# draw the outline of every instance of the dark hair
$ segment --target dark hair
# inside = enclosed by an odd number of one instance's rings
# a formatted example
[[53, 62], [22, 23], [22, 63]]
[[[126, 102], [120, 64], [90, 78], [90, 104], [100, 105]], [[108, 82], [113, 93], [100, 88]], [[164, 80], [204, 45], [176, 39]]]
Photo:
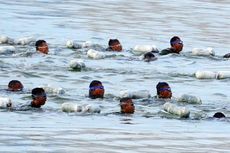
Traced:
[[46, 43], [46, 41], [44, 40], [37, 40], [35, 44], [36, 48], [37, 51], [39, 49], [37, 48], [43, 44], [41, 43]]
[[108, 43], [108, 46], [111, 46], [115, 43], [120, 43], [118, 39], [110, 39]]
[[89, 87], [97, 86], [98, 85], [103, 84], [101, 82], [97, 80], [93, 80], [90, 84]]
[[[20, 84], [23, 89], [23, 85], [20, 81], [16, 80], [11, 80], [8, 84], [8, 88], [10, 88], [10, 89], [14, 87], [14, 85], [18, 83], [19, 84]], [[20, 88], [20, 90], [21, 90], [21, 89]]]
[[154, 60], [152, 59], [156, 57], [155, 56], [152, 52], [148, 52], [144, 54], [144, 60], [150, 62], [148, 61]]
[[177, 41], [175, 40], [179, 40], [181, 39], [177, 36], [175, 36], [171, 38], [170, 41], [171, 47], [173, 44], [173, 42]]
[[41, 95], [46, 92], [45, 91], [43, 88], [35, 88], [33, 89], [32, 90], [32, 99], [35, 99], [36, 95]]
[[216, 118], [224, 118], [225, 116], [222, 112], [218, 112], [214, 114], [213, 117]]
[[125, 102], [129, 100], [133, 100], [131, 99], [133, 98], [125, 97], [120, 99], [120, 103]]
[[158, 84], [156, 86], [157, 91], [157, 95], [161, 94], [160, 93], [160, 89], [166, 86], [168, 86], [170, 85], [166, 82], [158, 82]]
[[230, 58], [230, 53], [226, 54], [222, 57], [225, 58]]

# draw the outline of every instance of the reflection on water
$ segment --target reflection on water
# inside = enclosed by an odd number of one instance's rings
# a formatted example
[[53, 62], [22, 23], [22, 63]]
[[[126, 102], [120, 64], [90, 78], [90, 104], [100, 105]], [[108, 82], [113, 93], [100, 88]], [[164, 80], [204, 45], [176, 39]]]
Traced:
[[[47, 39], [52, 54], [45, 56], [36, 55], [33, 46], [16, 46], [17, 50], [14, 54], [0, 55], [0, 69], [1, 89], [5, 89], [10, 80], [17, 79], [23, 83], [27, 92], [37, 86], [63, 87], [65, 94], [48, 94], [48, 101], [41, 112], [14, 112], [0, 109], [1, 119], [0, 142], [1, 152], [125, 152], [174, 152], [229, 152], [229, 118], [222, 120], [209, 119], [217, 111], [224, 112], [226, 116], [230, 116], [229, 93], [230, 88], [229, 79], [217, 80], [218, 79], [202, 80], [196, 79], [194, 75], [197, 70], [223, 71], [229, 69], [229, 60], [223, 60], [221, 56], [229, 52], [230, 44], [229, 38], [230, 33], [228, 29], [230, 21], [229, 15], [230, 3], [226, 0], [219, 1], [211, 0], [200, 1], [196, 0], [189, 0], [182, 3], [175, 0], [166, 2], [161, 0], [123, 1], [119, 0], [103, 1], [99, 0], [87, 1], [73, 1], [45, 0], [33, 1], [24, 0], [4, 1], [0, 0], [1, 25], [0, 30], [0, 35], [6, 35], [15, 39], [26, 36], [33, 36], [39, 39]], [[191, 111], [191, 117], [187, 119], [181, 119], [161, 112], [162, 103], [153, 103], [152, 99], [134, 100], [136, 107], [135, 114], [128, 116], [109, 114], [119, 111], [118, 96], [121, 90], [128, 89], [132, 91], [148, 90], [153, 97], [156, 93], [155, 85], [160, 81], [168, 81], [171, 87], [175, 98], [182, 94], [196, 95], [202, 99], [202, 105], [186, 105]], [[88, 59], [85, 50], [78, 51], [65, 48], [65, 43], [69, 38], [80, 42], [90, 40], [105, 47], [109, 38], [119, 38], [126, 51], [117, 55], [109, 52], [107, 58], [99, 60]], [[158, 57], [156, 61], [148, 63], [141, 61], [139, 57], [132, 54], [128, 50], [138, 44], [155, 44], [160, 50], [169, 47], [169, 39], [174, 35], [180, 36], [184, 42], [185, 47], [182, 55], [170, 55]], [[64, 113], [59, 109], [64, 102], [86, 103], [100, 105], [102, 110], [101, 114], [88, 114]], [[106, 93], [104, 100], [92, 100], [87, 97], [89, 83], [95, 79], [102, 80]], [[193, 47], [214, 47], [217, 57], [196, 57], [189, 54]], [[11, 97], [14, 104], [24, 103], [30, 101], [30, 93], [13, 94], [0, 90], [1, 96]], [[82, 72], [69, 71], [69, 61], [75, 58], [84, 59], [87, 68]]]

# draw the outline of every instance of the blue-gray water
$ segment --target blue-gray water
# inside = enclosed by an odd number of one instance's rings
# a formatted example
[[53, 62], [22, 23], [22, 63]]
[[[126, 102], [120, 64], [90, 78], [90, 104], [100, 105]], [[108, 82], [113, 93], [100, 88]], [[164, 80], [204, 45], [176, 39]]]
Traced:
[[[4, 90], [11, 79], [19, 79], [28, 90], [38, 86], [49, 85], [55, 87], [61, 87], [66, 91], [64, 95], [48, 95], [48, 100], [42, 111], [15, 112], [0, 110], [0, 152], [115, 152], [223, 152], [228, 152], [230, 148], [229, 120], [217, 120], [209, 119], [215, 112], [220, 111], [224, 112], [226, 116], [230, 117], [230, 98], [229, 94], [230, 88], [229, 79], [219, 80], [214, 79], [208, 80], [197, 80], [193, 74], [198, 70], [207, 70], [216, 71], [229, 70], [229, 60], [225, 60], [220, 57], [230, 51], [229, 29], [230, 23], [230, 3], [226, 0], [217, 1], [213, 0], [206, 0], [202, 2], [197, 0], [177, 1], [152, 1], [148, 0], [136, 1], [123, 1], [119, 0], [103, 1], [99, 0], [87, 1], [72, 1], [46, 0], [32, 1], [25, 0], [19, 1], [0, 1], [0, 35], [5, 35], [15, 39], [31, 35], [37, 39], [44, 39], [49, 43], [50, 55], [45, 56], [33, 55], [28, 57], [18, 53], [0, 56], [0, 88]], [[106, 115], [102, 114], [119, 110], [118, 100], [108, 95], [118, 96], [121, 90], [127, 89], [134, 90], [149, 90], [153, 97], [156, 93], [155, 85], [160, 81], [168, 81], [175, 97], [181, 94], [191, 94], [201, 98], [203, 103], [199, 105], [187, 105], [191, 110], [191, 118], [183, 120], [175, 118], [162, 118], [158, 113], [162, 105], [141, 105], [138, 100], [134, 100], [137, 104], [135, 114], [130, 116]], [[67, 40], [76, 40], [80, 42], [89, 40], [106, 47], [109, 38], [119, 38], [125, 50], [128, 50], [138, 44], [155, 44], [160, 50], [169, 47], [169, 39], [175, 35], [180, 36], [184, 42], [184, 48], [182, 56], [163, 56], [150, 63], [146, 63], [127, 51], [118, 56], [99, 60], [94, 60], [87, 58], [86, 53], [73, 50], [66, 48], [65, 44]], [[68, 114], [61, 112], [60, 107], [63, 102], [88, 103], [93, 103], [103, 106], [101, 114], [90, 115]], [[103, 100], [91, 100], [86, 97], [89, 83], [95, 79], [101, 80], [105, 87], [107, 97]], [[213, 47], [216, 53], [217, 58], [201, 57], [192, 57], [187, 54], [195, 47]], [[80, 72], [70, 72], [68, 67], [70, 59], [80, 58], [85, 60], [87, 70]], [[12, 94], [1, 90], [1, 96], [10, 97], [15, 104], [30, 102], [29, 93], [21, 94]], [[17, 46], [21, 53], [28, 51], [35, 51], [34, 46]]]

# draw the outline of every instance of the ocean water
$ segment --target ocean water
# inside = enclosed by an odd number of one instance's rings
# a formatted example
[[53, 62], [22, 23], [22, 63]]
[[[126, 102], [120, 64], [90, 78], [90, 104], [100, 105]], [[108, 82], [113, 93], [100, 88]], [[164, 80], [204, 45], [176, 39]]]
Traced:
[[[208, 79], [200, 80], [195, 78], [194, 73], [199, 70], [206, 70], [216, 72], [229, 70], [229, 60], [221, 58], [223, 55], [230, 52], [229, 28], [230, 24], [230, 3], [226, 0], [217, 1], [213, 0], [200, 1], [196, 0], [180, 1], [175, 0], [169, 1], [158, 0], [154, 1], [147, 0], [127, 1], [116, 0], [106, 1], [97, 0], [87, 1], [78, 1], [40, 0], [34, 1], [22, 0], [4, 1], [0, 0], [0, 36], [4, 35], [16, 39], [24, 37], [33, 37], [37, 39], [44, 39], [49, 43], [50, 55], [37, 55], [33, 45], [16, 45], [16, 52], [9, 54], [0, 54], [1, 69], [0, 74], [0, 97], [10, 97], [15, 105], [30, 101], [30, 89], [39, 86], [48, 86], [65, 90], [65, 94], [48, 93], [48, 100], [40, 111], [9, 111], [4, 109], [0, 110], [1, 117], [0, 122], [0, 152], [112, 152], [116, 153], [131, 152], [229, 152], [230, 146], [230, 130], [229, 118], [219, 120], [210, 118], [216, 111], [222, 111], [228, 118], [230, 114], [230, 79]], [[156, 94], [155, 86], [160, 81], [166, 81], [170, 84], [174, 97], [178, 97], [182, 94], [189, 94], [194, 95], [202, 99], [202, 105], [185, 105], [191, 112], [190, 118], [184, 120], [174, 116], [161, 116], [162, 104], [145, 104], [143, 99], [135, 99], [136, 109], [135, 114], [124, 116], [110, 113], [119, 111], [119, 102], [118, 97], [121, 90], [128, 90], [133, 91], [148, 90], [153, 98]], [[169, 47], [169, 39], [175, 35], [180, 36], [184, 43], [184, 48], [181, 55], [158, 56], [158, 60], [148, 63], [144, 62], [137, 56], [133, 55], [130, 51], [136, 44], [147, 45], [156, 45], [160, 50]], [[88, 40], [107, 48], [109, 38], [119, 38], [125, 51], [121, 53], [108, 53], [108, 58], [97, 60], [88, 58], [85, 50], [68, 49], [65, 44], [67, 40], [74, 40], [80, 43]], [[60, 105], [65, 102], [71, 102], [83, 104], [93, 104], [101, 107], [101, 114], [63, 113]], [[105, 98], [101, 100], [92, 100], [87, 98], [89, 82], [96, 79], [102, 81], [105, 88]], [[24, 85], [25, 93], [10, 93], [3, 90], [7, 88], [8, 82], [13, 79], [19, 79]], [[194, 48], [206, 48], [211, 47], [215, 50], [216, 57], [201, 57], [191, 56], [190, 52]], [[69, 62], [73, 59], [82, 59], [86, 65], [86, 69], [80, 72], [70, 71]]]

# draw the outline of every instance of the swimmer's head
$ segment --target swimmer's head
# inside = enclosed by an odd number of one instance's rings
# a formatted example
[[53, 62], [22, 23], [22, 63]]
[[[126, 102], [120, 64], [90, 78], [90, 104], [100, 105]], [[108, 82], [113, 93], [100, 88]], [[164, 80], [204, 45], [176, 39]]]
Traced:
[[116, 51], [122, 51], [122, 46], [118, 39], [110, 39], [108, 43], [109, 48], [108, 46], [109, 50]]
[[49, 49], [48, 46], [47, 42], [44, 40], [38, 40], [37, 42], [36, 40], [35, 47], [36, 45], [36, 50], [42, 53], [47, 54], [48, 54]]
[[224, 118], [225, 116], [222, 112], [218, 112], [214, 114], [213, 117], [216, 118]]
[[121, 113], [124, 113], [133, 114], [135, 110], [135, 107], [133, 102], [131, 98], [126, 97], [121, 99], [120, 100]]
[[93, 99], [99, 98], [103, 98], [104, 96], [104, 87], [101, 82], [97, 80], [94, 80], [90, 83], [89, 88], [89, 97]]
[[172, 49], [173, 47], [176, 53], [180, 53], [182, 51], [183, 47], [183, 41], [181, 41], [181, 39], [177, 36], [175, 36], [171, 38], [170, 42]]
[[23, 85], [20, 81], [16, 80], [11, 80], [8, 84], [8, 90], [11, 91], [22, 91], [23, 89]]
[[164, 82], [159, 82], [156, 87], [157, 91], [157, 94], [159, 98], [171, 98], [172, 96], [172, 92], [170, 87], [168, 83]]
[[226, 54], [222, 57], [225, 58], [230, 58], [230, 53]]
[[34, 88], [32, 91], [32, 99], [31, 106], [34, 107], [39, 108], [43, 105], [45, 104], [47, 97], [45, 92], [43, 88]]
[[156, 59], [155, 55], [151, 52], [148, 52], [144, 54], [144, 61], [149, 62], [155, 60], [156, 60]]

